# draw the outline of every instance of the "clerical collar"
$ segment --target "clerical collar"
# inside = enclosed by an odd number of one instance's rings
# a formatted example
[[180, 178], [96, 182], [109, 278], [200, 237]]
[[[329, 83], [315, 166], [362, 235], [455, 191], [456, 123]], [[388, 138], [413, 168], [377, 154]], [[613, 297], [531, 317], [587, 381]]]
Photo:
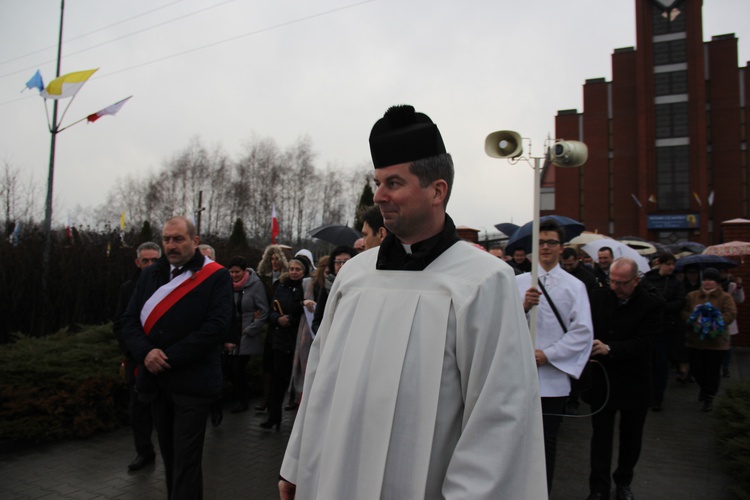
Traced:
[[446, 213], [444, 226], [441, 232], [425, 240], [409, 245], [405, 245], [393, 234], [389, 233], [380, 245], [376, 267], [380, 270], [392, 270], [419, 271], [423, 270], [446, 250], [459, 240], [454, 223]]

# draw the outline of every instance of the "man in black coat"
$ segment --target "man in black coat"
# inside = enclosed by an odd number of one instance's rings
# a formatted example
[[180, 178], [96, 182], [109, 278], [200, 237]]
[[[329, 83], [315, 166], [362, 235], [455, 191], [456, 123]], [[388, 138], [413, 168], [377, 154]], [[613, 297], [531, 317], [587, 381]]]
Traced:
[[155, 242], [146, 242], [137, 247], [135, 263], [137, 268], [132, 278], [121, 285], [118, 300], [118, 306], [113, 325], [113, 331], [125, 355], [124, 368], [125, 380], [131, 388], [131, 424], [137, 456], [128, 466], [129, 470], [134, 471], [139, 470], [154, 462], [155, 457], [154, 448], [151, 438], [153, 426], [150, 404], [141, 401], [135, 391], [135, 375], [137, 363], [127, 348], [122, 338], [122, 317], [127, 307], [134, 290], [142, 269], [158, 261], [161, 256], [161, 248]]
[[[592, 500], [610, 498], [611, 478], [616, 482], [618, 500], [629, 500], [634, 498], [630, 489], [634, 468], [640, 455], [643, 429], [651, 401], [652, 371], [651, 364], [652, 342], [661, 332], [664, 300], [652, 290], [639, 285], [640, 279], [636, 262], [630, 259], [620, 257], [610, 266], [609, 287], [595, 289], [590, 297], [594, 334], [592, 358], [600, 363], [601, 367], [592, 367], [592, 389], [582, 397], [592, 408], [591, 470], [589, 482]], [[620, 414], [619, 452], [617, 468], [610, 477], [615, 417], [618, 410]]]
[[135, 387], [141, 400], [150, 402], [164, 465], [170, 499], [202, 498], [202, 454], [206, 423], [212, 402], [218, 398], [222, 389], [221, 346], [231, 322], [233, 311], [233, 294], [231, 280], [227, 270], [201, 254], [197, 249], [199, 238], [192, 222], [183, 217], [175, 217], [165, 223], [162, 233], [164, 256], [155, 264], [143, 270], [123, 319], [123, 339], [139, 365]]

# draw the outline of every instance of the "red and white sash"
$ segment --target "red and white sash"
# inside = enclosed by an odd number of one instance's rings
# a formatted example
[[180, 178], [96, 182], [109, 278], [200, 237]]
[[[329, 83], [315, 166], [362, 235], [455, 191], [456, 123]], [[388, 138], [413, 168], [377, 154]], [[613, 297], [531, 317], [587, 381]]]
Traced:
[[159, 288], [144, 304], [141, 311], [140, 318], [144, 332], [148, 335], [156, 322], [175, 304], [187, 294], [198, 286], [215, 272], [223, 267], [207, 257], [204, 257], [204, 263], [202, 268], [198, 272], [185, 271], [170, 281]]

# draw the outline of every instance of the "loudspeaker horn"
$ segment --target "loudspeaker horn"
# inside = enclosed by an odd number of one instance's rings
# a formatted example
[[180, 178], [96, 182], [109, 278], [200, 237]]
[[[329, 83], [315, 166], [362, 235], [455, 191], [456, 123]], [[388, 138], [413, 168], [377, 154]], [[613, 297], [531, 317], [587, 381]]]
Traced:
[[578, 167], [582, 165], [587, 161], [588, 155], [588, 149], [585, 143], [578, 141], [557, 140], [554, 145], [550, 148], [550, 159], [553, 164], [560, 167]]
[[515, 158], [523, 154], [522, 139], [519, 133], [509, 130], [499, 130], [488, 135], [485, 141], [485, 151], [488, 156], [495, 158]]

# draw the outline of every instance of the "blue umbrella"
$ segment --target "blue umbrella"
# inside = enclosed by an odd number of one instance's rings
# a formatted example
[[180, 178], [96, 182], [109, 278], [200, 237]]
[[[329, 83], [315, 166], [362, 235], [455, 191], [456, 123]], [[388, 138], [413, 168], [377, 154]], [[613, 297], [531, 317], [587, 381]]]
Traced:
[[521, 226], [511, 223], [500, 223], [493, 226], [498, 229], [498, 230], [510, 238], [519, 228]]
[[718, 269], [726, 269], [738, 266], [738, 264], [731, 259], [715, 255], [699, 254], [678, 258], [675, 264], [675, 269], [681, 270], [689, 266], [697, 266], [702, 270], [711, 267]]
[[[524, 249], [527, 253], [531, 252], [532, 246], [532, 231], [533, 221], [527, 223], [522, 226], [510, 237], [506, 246], [506, 253], [510, 254], [518, 248]], [[584, 229], [583, 223], [577, 221], [567, 217], [556, 215], [549, 215], [540, 218], [540, 224], [547, 220], [554, 220], [558, 225], [562, 227], [565, 233], [564, 243], [582, 233]]]

